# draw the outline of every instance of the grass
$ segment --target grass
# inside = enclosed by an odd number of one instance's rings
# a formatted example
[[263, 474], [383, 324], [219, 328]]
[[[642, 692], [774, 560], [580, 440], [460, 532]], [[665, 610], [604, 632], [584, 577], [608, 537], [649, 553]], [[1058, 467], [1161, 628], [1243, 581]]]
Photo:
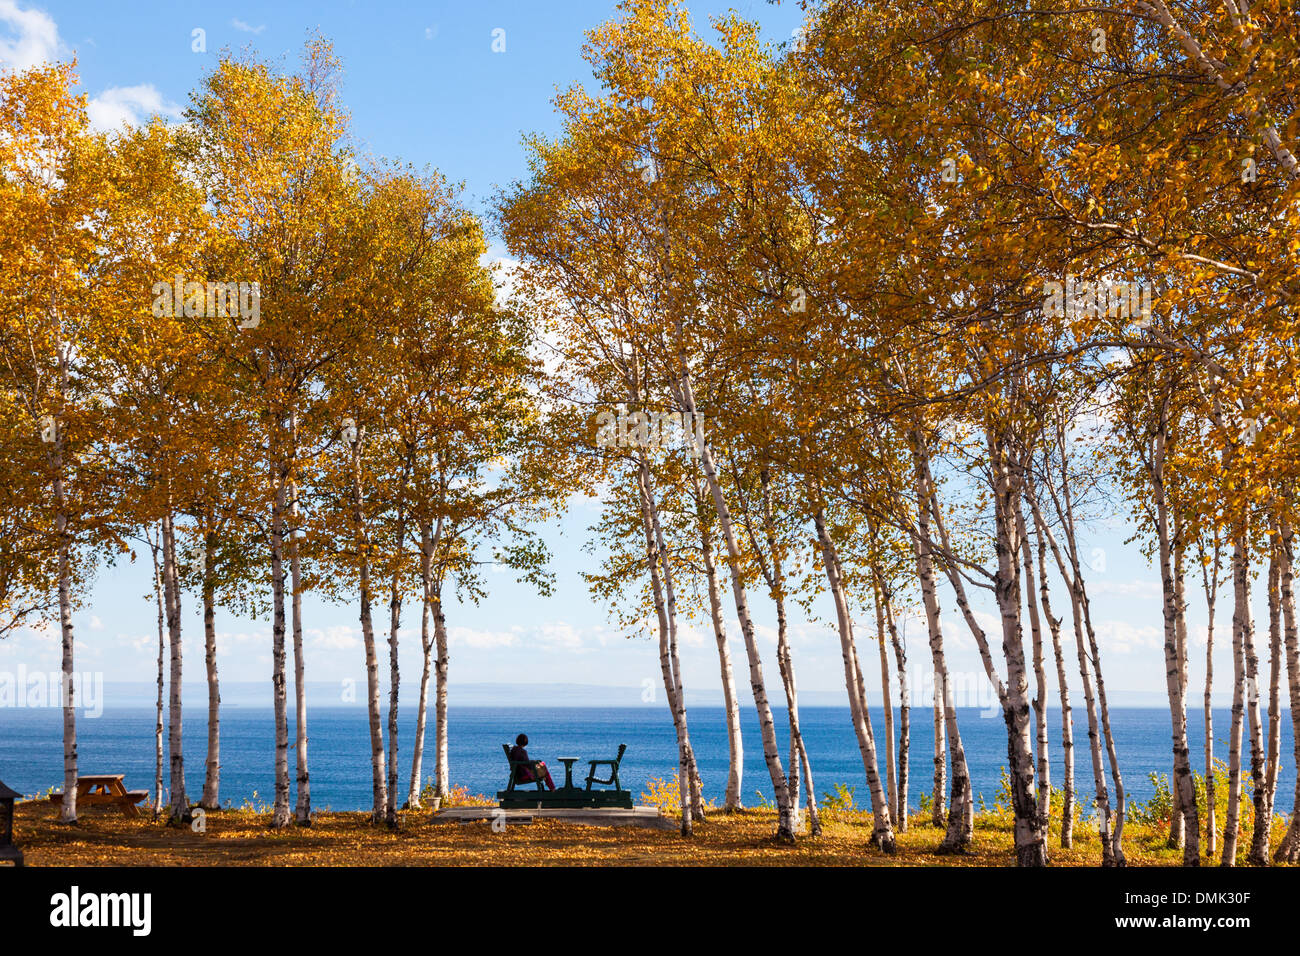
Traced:
[[[870, 847], [871, 814], [851, 808], [824, 814], [824, 834], [818, 838], [803, 836], [791, 847], [774, 841], [775, 813], [768, 809], [752, 809], [732, 814], [711, 810], [690, 840], [673, 831], [593, 827], [543, 820], [494, 833], [486, 823], [434, 825], [427, 810], [404, 812], [397, 831], [371, 825], [362, 812], [320, 812], [310, 828], [270, 829], [270, 815], [254, 807], [207, 813], [205, 834], [164, 826], [144, 816], [132, 820], [109, 808], [86, 811], [75, 826], [60, 825], [49, 802], [29, 801], [16, 806], [15, 837], [31, 866], [233, 865], [284, 866], [399, 865], [604, 865], [1013, 866], [1011, 816], [1003, 810], [979, 814], [972, 851], [962, 856], [937, 856], [934, 852], [942, 833], [917, 814], [906, 833], [899, 835], [897, 853], [891, 856]], [[1179, 865], [1182, 852], [1165, 848], [1165, 829], [1130, 822], [1125, 829], [1125, 850], [1130, 866]], [[1062, 851], [1055, 827], [1050, 853], [1053, 865], [1096, 866], [1100, 858], [1097, 834], [1084, 821], [1076, 827], [1074, 848]], [[1284, 826], [1274, 826], [1274, 840], [1280, 839]]]

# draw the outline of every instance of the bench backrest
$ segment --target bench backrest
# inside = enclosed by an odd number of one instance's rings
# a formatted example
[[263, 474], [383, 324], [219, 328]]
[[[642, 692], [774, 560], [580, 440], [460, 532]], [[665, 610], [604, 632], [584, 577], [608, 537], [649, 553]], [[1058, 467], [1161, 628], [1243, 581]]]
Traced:
[[626, 744], [620, 744], [617, 755], [614, 762], [616, 766], [621, 763], [621, 760], [624, 755], [626, 748]]

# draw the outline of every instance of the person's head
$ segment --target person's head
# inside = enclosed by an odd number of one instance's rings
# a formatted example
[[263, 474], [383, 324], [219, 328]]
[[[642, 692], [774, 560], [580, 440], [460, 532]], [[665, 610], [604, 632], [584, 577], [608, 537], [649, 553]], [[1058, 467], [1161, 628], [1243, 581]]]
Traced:
[[524, 734], [521, 733], [516, 739], [516, 744], [521, 747], [526, 747], [528, 744], [528, 737]]

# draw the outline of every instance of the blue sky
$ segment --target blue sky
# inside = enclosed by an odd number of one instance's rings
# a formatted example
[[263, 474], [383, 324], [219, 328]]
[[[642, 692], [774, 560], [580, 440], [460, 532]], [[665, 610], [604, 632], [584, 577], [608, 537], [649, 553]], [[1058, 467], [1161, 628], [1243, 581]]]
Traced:
[[[559, 127], [550, 102], [556, 90], [591, 78], [580, 53], [585, 32], [613, 14], [613, 2], [383, 3], [281, 3], [273, 5], [178, 2], [0, 2], [0, 69], [75, 56], [94, 122], [106, 127], [143, 119], [154, 112], [177, 117], [200, 78], [223, 49], [244, 49], [293, 64], [309, 31], [318, 30], [333, 41], [344, 66], [343, 95], [359, 146], [380, 155], [438, 168], [453, 182], [463, 181], [472, 208], [481, 209], [496, 187], [527, 175], [519, 138], [525, 132], [553, 132]], [[598, 561], [580, 549], [596, 513], [593, 502], [575, 500], [565, 520], [546, 529], [558, 585], [555, 596], [545, 600], [503, 574], [489, 574], [490, 595], [480, 607], [450, 607], [453, 700], [457, 682], [568, 682], [662, 689], [653, 633], [626, 638], [589, 599], [578, 573]], [[1110, 692], [1146, 692], [1158, 703], [1164, 687], [1158, 575], [1131, 544], [1123, 521], [1094, 526], [1087, 550], [1095, 549], [1089, 583], [1093, 597]], [[147, 569], [124, 562], [101, 573], [84, 608], [77, 616], [78, 670], [101, 673], [107, 681], [151, 680], [157, 640]], [[365, 677], [356, 606], [329, 606], [310, 598], [305, 601], [308, 679], [325, 687]], [[842, 665], [827, 606], [816, 620], [794, 620], [792, 638], [801, 689], [843, 693]], [[219, 617], [220, 667], [226, 681], [270, 681], [270, 623]], [[0, 671], [57, 671], [60, 662], [55, 633], [31, 628], [0, 643]], [[731, 7], [760, 20], [771, 40], [785, 40], [801, 20], [797, 6], [752, 0], [724, 2], [689, 2], [697, 27]], [[718, 687], [717, 652], [707, 627], [684, 634], [683, 660], [688, 687]], [[951, 668], [983, 683], [974, 644], [944, 593]], [[771, 687], [776, 688], [774, 616], [763, 595], [752, 595]], [[202, 679], [201, 617], [187, 596], [186, 681]], [[1204, 670], [1204, 619], [1198, 581], [1193, 578], [1191, 621], [1193, 637], [1192, 687], [1197, 688]], [[402, 656], [406, 687], [418, 681], [418, 608], [410, 608]], [[929, 657], [919, 624], [907, 625], [913, 666], [923, 667]], [[739, 683], [746, 684], [743, 645], [733, 617], [730, 630]], [[1227, 651], [1216, 656], [1216, 674], [1232, 673]], [[195, 29], [205, 30], [206, 52], [193, 52]], [[1219, 635], [1224, 635], [1231, 610], [1223, 594]], [[494, 30], [504, 30], [505, 52], [493, 53]], [[864, 616], [861, 639], [868, 642], [875, 626]], [[505, 251], [494, 239], [493, 257]], [[1068, 608], [1058, 593], [1058, 614]]]
[[[566, 0], [556, 3], [513, 0], [493, 3], [320, 3], [232, 4], [203, 2], [21, 3], [21, 8], [41, 10], [56, 23], [63, 54], [75, 53], [86, 93], [103, 98], [106, 91], [148, 86], [159, 98], [138, 97], [150, 106], [184, 108], [191, 90], [222, 50], [254, 49], [264, 57], [294, 64], [308, 32], [318, 30], [332, 41], [345, 66], [345, 99], [353, 118], [353, 133], [363, 150], [439, 168], [452, 182], [465, 182], [467, 195], [476, 203], [526, 172], [518, 142], [523, 131], [554, 132], [558, 127], [549, 104], [556, 90], [591, 77], [581, 53], [584, 32], [612, 16], [616, 5], [608, 0]], [[802, 20], [795, 5], [772, 6], [761, 0], [690, 4], [697, 23], [732, 8], [760, 17], [775, 38], [785, 38]], [[204, 29], [207, 53], [192, 52], [194, 29]], [[504, 52], [493, 52], [494, 30], [504, 30]]]

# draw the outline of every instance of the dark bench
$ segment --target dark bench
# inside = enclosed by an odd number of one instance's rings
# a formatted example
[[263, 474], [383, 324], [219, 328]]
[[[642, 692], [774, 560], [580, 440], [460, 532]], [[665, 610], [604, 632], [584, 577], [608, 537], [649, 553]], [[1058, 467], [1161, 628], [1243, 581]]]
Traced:
[[[626, 744], [620, 744], [617, 755], [613, 760], [589, 760], [590, 771], [585, 782], [585, 789], [560, 787], [554, 790], [545, 790], [543, 780], [544, 772], [540, 770], [541, 761], [515, 761], [510, 758], [511, 746], [502, 744], [509, 766], [509, 774], [506, 789], [497, 793], [498, 803], [501, 808], [510, 809], [559, 807], [572, 808], [615, 807], [629, 809], [633, 807], [631, 792], [622, 789], [618, 776], [619, 766], [626, 750]], [[519, 774], [524, 768], [528, 769], [534, 779], [530, 781], [520, 781]], [[609, 767], [608, 777], [601, 778], [596, 772], [598, 767]], [[592, 784], [613, 785], [613, 789], [593, 789]], [[518, 785], [535, 783], [535, 790]]]
[[507, 744], [502, 744], [509, 767], [509, 775], [507, 787], [505, 792], [516, 792], [516, 783], [529, 781], [519, 781], [520, 771], [527, 768], [532, 776], [536, 786], [536, 791], [545, 793], [543, 779], [544, 773], [541, 769], [541, 761], [516, 761], [511, 758], [511, 747]]
[[[586, 780], [586, 790], [591, 791], [592, 783], [598, 783], [604, 785], [613, 785], [615, 791], [622, 791], [618, 773], [621, 760], [626, 750], [626, 744], [620, 744], [616, 757], [612, 760], [597, 760], [589, 761], [590, 770]], [[600, 766], [607, 766], [611, 769], [609, 779], [603, 779], [596, 776], [596, 769]]]

